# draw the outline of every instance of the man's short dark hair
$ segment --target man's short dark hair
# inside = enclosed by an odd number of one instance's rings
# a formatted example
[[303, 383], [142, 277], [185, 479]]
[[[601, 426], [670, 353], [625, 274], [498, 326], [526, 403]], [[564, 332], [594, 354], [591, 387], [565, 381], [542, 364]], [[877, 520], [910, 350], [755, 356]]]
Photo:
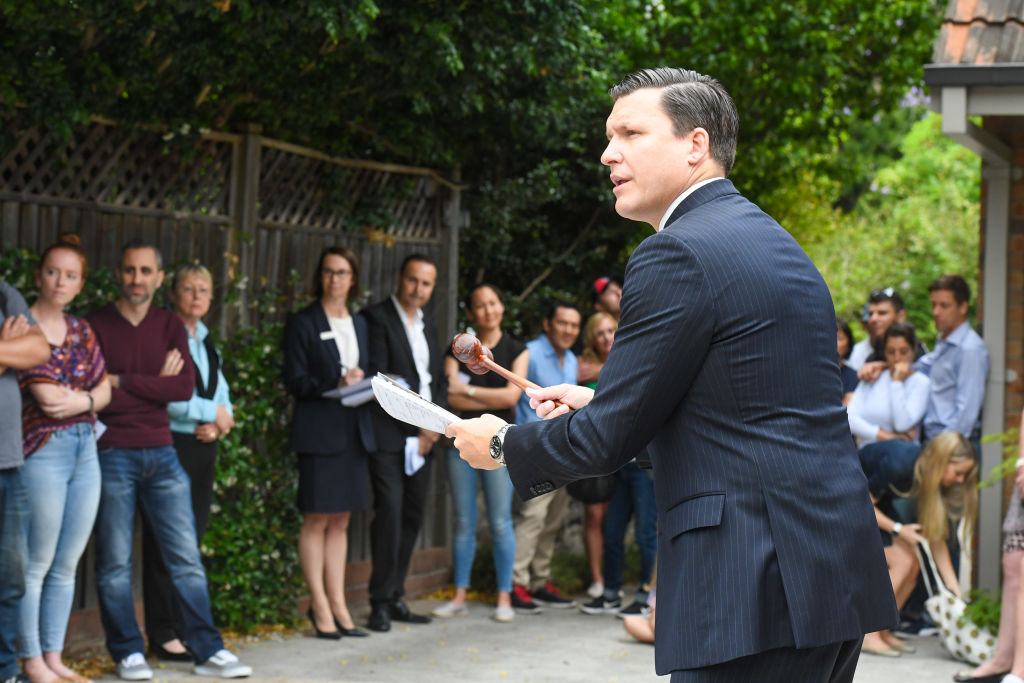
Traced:
[[905, 303], [898, 291], [891, 287], [881, 289], [876, 289], [869, 294], [868, 304], [876, 304], [884, 302], [891, 302], [895, 313], [905, 310]]
[[574, 304], [565, 300], [554, 300], [550, 302], [545, 319], [549, 322], [553, 320], [557, 313], [558, 309], [563, 308], [567, 308], [577, 312], [582, 318], [582, 314], [579, 308]]
[[148, 240], [142, 237], [137, 237], [129, 240], [122, 246], [120, 263], [123, 263], [127, 251], [141, 249], [149, 249], [153, 250], [157, 264], [158, 270], [163, 270], [163, 265], [162, 254], [158, 247]]
[[739, 127], [739, 119], [734, 102], [722, 84], [714, 78], [692, 70], [670, 67], [659, 67], [637, 71], [630, 74], [608, 91], [614, 101], [641, 89], [652, 88], [662, 90], [661, 107], [673, 123], [673, 133], [682, 137], [699, 126], [708, 132], [710, 140], [710, 156], [722, 166], [727, 176], [734, 166]]
[[419, 261], [426, 263], [432, 266], [437, 270], [437, 265], [429, 256], [419, 253], [414, 253], [407, 256], [402, 262], [398, 272], [399, 276], [405, 273], [406, 268], [410, 263]]
[[965, 279], [961, 276], [957, 274], [948, 274], [941, 276], [932, 282], [928, 288], [929, 293], [939, 290], [944, 291], [951, 291], [957, 303], [960, 304], [969, 303], [970, 299], [970, 288]]

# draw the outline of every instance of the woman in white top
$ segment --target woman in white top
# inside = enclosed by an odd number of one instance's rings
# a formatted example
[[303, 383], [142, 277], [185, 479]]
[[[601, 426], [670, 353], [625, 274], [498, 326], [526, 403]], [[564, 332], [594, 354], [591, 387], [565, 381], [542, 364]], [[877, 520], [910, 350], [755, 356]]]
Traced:
[[[895, 490], [906, 491], [911, 488], [915, 460], [920, 451], [919, 434], [930, 391], [930, 379], [912, 368], [917, 341], [913, 327], [909, 323], [897, 322], [890, 325], [883, 338], [887, 367], [874, 383], [859, 382], [848, 408], [851, 430], [858, 441], [860, 459], [869, 483], [869, 489], [881, 532], [894, 593], [901, 608], [909, 597], [917, 578], [918, 567], [913, 548], [923, 537], [917, 524], [892, 524], [901, 517], [891, 505]], [[903, 652], [912, 652], [913, 648], [886, 631], [865, 635], [862, 652], [887, 656], [898, 656]]]

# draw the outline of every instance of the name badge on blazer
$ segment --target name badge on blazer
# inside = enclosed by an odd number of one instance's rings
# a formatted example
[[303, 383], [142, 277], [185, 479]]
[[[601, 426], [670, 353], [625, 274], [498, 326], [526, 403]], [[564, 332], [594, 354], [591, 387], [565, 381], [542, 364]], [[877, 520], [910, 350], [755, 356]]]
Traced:
[[332, 330], [327, 330], [329, 331], [324, 331], [320, 333], [320, 339], [324, 341], [336, 339], [336, 333]]

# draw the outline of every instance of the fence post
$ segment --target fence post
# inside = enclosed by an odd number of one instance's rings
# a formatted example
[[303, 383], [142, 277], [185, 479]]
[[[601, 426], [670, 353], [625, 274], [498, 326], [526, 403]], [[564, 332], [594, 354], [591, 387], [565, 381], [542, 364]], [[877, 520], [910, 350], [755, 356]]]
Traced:
[[232, 278], [247, 283], [237, 291], [237, 303], [229, 313], [224, 306], [221, 323], [222, 336], [231, 328], [251, 324], [249, 301], [249, 291], [254, 286], [253, 255], [253, 244], [257, 231], [260, 163], [262, 140], [262, 127], [256, 124], [249, 124], [243, 128], [242, 138], [235, 146], [232, 163], [231, 182], [231, 212], [233, 219], [231, 224], [228, 250], [225, 256], [224, 287], [232, 286]]
[[[460, 230], [465, 219], [461, 207], [461, 190], [453, 188], [450, 200], [444, 202], [442, 240], [439, 268], [439, 280], [446, 283], [444, 297], [439, 303], [439, 326], [442, 337], [442, 347], [446, 346], [447, 342], [455, 332], [458, 323], [459, 247]], [[461, 179], [461, 168], [457, 166], [452, 173], [452, 181], [457, 186]]]

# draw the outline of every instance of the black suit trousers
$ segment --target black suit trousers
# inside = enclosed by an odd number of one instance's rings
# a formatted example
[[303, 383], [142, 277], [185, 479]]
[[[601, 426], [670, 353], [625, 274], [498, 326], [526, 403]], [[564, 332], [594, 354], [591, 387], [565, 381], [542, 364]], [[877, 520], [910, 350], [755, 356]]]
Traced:
[[751, 681], [762, 683], [852, 683], [861, 648], [862, 638], [818, 647], [802, 649], [790, 648], [779, 648], [697, 669], [676, 670], [671, 673], [671, 683], [745, 683]]
[[422, 526], [433, 457], [428, 453], [425, 464], [412, 476], [406, 475], [404, 469], [405, 457], [403, 452], [379, 451], [369, 457], [369, 471], [372, 490], [374, 514], [370, 529], [372, 568], [369, 587], [371, 604], [380, 604], [399, 600], [404, 594], [404, 585], [416, 539]]

